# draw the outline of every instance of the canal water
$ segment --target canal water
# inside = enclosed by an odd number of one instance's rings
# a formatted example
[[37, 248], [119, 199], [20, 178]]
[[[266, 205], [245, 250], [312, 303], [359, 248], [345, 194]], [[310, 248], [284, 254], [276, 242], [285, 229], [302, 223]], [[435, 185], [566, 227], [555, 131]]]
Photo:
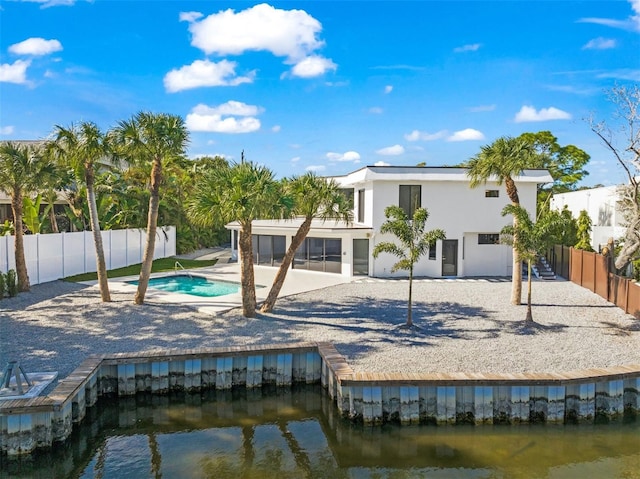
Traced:
[[566, 426], [545, 425], [533, 426], [407, 426], [391, 425], [371, 427], [353, 424], [339, 417], [335, 406], [319, 385], [300, 388], [226, 391], [208, 391], [196, 395], [182, 394], [167, 396], [140, 395], [125, 399], [101, 399], [97, 406], [90, 409], [81, 426], [75, 429], [69, 441], [56, 445], [50, 450], [19, 459], [0, 458], [0, 478], [186, 478], [279, 478], [528, 478], [640, 478], [640, 419], [610, 424]]

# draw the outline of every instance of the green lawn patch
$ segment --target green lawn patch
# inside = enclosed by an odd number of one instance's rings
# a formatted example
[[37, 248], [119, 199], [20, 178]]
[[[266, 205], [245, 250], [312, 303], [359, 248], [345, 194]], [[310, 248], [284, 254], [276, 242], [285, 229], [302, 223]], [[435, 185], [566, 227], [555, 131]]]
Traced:
[[[218, 260], [195, 260], [183, 259], [175, 260], [177, 259], [172, 257], [153, 260], [151, 273], [174, 271], [177, 261], [181, 264], [184, 269], [190, 269], [206, 267], [215, 265]], [[141, 263], [128, 266], [107, 271], [108, 278], [114, 278], [128, 276], [136, 276], [140, 274], [141, 267]], [[77, 282], [97, 280], [97, 274], [94, 272], [70, 276], [63, 279], [66, 281]]]

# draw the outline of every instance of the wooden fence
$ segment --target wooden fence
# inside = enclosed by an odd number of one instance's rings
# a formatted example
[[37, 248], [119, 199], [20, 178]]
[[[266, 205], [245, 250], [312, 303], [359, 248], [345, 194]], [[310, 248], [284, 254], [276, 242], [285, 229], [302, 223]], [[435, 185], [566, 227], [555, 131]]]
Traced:
[[611, 267], [608, 263], [608, 258], [596, 253], [579, 250], [565, 246], [557, 245], [547, 253], [549, 264], [556, 274], [584, 287], [606, 299], [622, 309], [627, 313], [631, 314], [640, 320], [640, 285], [631, 279], [622, 277], [610, 272]]

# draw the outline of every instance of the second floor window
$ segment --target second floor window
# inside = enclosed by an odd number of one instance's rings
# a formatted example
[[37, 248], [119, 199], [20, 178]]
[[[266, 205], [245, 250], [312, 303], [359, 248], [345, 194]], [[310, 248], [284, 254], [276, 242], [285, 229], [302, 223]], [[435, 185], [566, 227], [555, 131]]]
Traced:
[[364, 223], [365, 217], [365, 191], [364, 189], [360, 189], [359, 191], [358, 189], [358, 208], [357, 221], [360, 223]]
[[399, 190], [399, 205], [406, 213], [412, 219], [415, 210], [421, 207], [421, 185], [400, 185]]

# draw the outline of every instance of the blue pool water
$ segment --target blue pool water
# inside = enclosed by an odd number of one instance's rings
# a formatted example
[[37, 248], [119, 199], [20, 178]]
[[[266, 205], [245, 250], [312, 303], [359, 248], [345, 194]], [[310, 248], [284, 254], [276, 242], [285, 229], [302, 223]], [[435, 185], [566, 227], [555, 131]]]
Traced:
[[[218, 281], [214, 282], [199, 276], [179, 275], [154, 278], [149, 280], [149, 288], [158, 289], [163, 291], [179, 293], [202, 297], [216, 297], [236, 293], [240, 291], [240, 283]], [[138, 281], [131, 281], [130, 284], [138, 284]]]

